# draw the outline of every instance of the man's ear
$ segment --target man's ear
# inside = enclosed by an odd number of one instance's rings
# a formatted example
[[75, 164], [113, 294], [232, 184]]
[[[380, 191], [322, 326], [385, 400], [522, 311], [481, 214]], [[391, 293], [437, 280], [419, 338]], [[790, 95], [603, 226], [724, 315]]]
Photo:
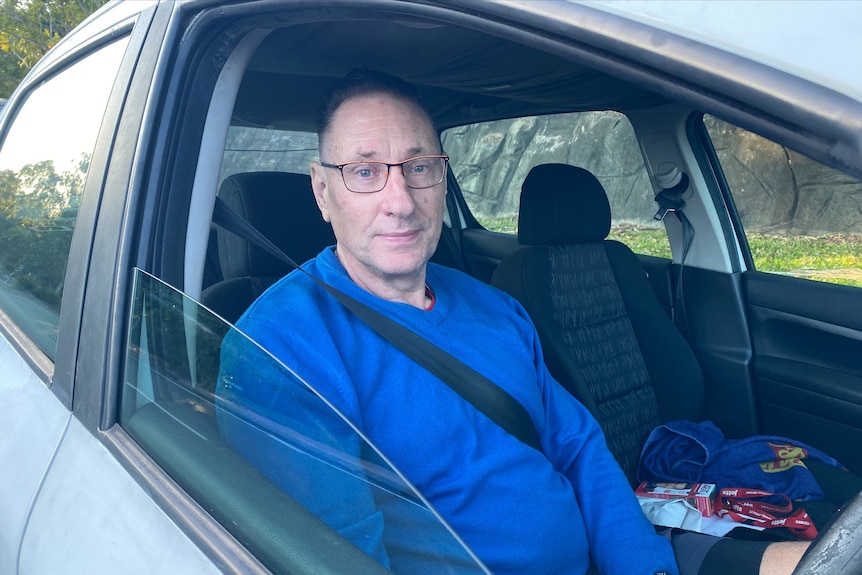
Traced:
[[312, 162], [310, 166], [310, 172], [312, 187], [316, 202], [323, 218], [325, 222], [330, 222], [330, 218], [328, 212], [328, 204], [326, 191], [327, 185], [325, 170], [318, 162]]

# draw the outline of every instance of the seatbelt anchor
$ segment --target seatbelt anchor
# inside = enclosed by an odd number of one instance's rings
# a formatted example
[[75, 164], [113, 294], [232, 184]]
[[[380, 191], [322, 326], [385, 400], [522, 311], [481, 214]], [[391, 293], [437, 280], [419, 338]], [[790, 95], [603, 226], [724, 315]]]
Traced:
[[676, 209], [675, 208], [667, 207], [659, 207], [658, 211], [657, 211], [653, 217], [654, 220], [659, 221], [663, 221], [668, 212], [674, 211], [675, 213]]
[[682, 194], [687, 190], [689, 183], [689, 177], [683, 172], [672, 162], [668, 162], [659, 166], [655, 174], [655, 179], [661, 190], [655, 197], [655, 201], [659, 204], [659, 208], [654, 216], [654, 220], [659, 221], [663, 221], [668, 212], [674, 212], [681, 211], [685, 206], [685, 202], [682, 198]]

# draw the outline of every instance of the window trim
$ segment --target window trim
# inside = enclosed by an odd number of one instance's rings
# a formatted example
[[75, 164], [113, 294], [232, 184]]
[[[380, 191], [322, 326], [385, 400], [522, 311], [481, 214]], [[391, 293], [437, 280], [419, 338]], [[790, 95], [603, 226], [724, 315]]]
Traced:
[[686, 123], [686, 135], [696, 162], [699, 166], [717, 213], [722, 214], [721, 221], [722, 231], [733, 273], [755, 269], [749, 246], [727, 182], [712, 141], [706, 129], [703, 112], [698, 112], [690, 115]]

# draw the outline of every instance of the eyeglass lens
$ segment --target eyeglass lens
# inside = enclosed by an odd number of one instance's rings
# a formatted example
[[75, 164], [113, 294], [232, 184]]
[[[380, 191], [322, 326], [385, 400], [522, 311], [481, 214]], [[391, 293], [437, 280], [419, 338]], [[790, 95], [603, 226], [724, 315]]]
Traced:
[[[345, 185], [351, 191], [364, 193], [380, 191], [385, 187], [389, 171], [389, 165], [381, 162], [362, 162], [343, 165], [342, 172]], [[440, 183], [445, 173], [446, 158], [434, 157], [420, 157], [404, 162], [401, 167], [407, 186], [418, 189], [431, 187]]]

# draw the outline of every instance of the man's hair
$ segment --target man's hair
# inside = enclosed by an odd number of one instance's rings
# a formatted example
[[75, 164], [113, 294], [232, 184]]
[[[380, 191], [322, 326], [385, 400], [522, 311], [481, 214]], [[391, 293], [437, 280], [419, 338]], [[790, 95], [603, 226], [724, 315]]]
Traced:
[[364, 68], [356, 68], [335, 84], [324, 97], [321, 105], [318, 109], [316, 121], [317, 132], [321, 143], [330, 126], [333, 116], [340, 106], [349, 100], [361, 97], [375, 95], [387, 95], [415, 105], [431, 118], [427, 111], [420, 103], [415, 89], [409, 84], [397, 77], [381, 72]]

